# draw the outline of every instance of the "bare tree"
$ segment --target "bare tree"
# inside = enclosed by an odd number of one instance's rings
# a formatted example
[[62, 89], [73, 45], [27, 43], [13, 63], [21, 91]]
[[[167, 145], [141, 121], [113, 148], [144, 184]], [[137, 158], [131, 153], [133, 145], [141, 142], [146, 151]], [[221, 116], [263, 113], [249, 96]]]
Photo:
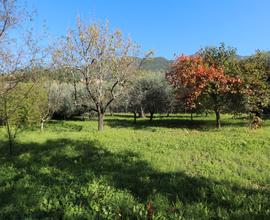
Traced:
[[82, 76], [81, 82], [84, 83], [89, 97], [89, 102], [93, 102], [94, 106], [93, 111], [97, 112], [98, 116], [98, 130], [103, 130], [104, 115], [107, 109], [110, 105], [124, 90], [130, 77], [134, 72], [135, 61], [134, 57], [137, 48], [130, 39], [125, 39], [120, 30], [110, 31], [108, 23], [104, 25], [97, 23], [86, 25], [78, 18], [76, 30], [70, 30], [63, 42], [61, 47], [55, 53], [54, 59], [59, 65], [68, 66], [72, 69], [79, 71]]
[[17, 1], [13, 0], [0, 0], [0, 42], [4, 42], [3, 41], [9, 30], [10, 29], [11, 29], [15, 26], [18, 21], [18, 13], [15, 2]]
[[[22, 102], [35, 84], [30, 87], [24, 93], [12, 108], [8, 108], [10, 100], [10, 95], [16, 88], [19, 83], [24, 79], [25, 73], [29, 71], [32, 67], [41, 65], [41, 60], [46, 55], [42, 53], [41, 47], [38, 46], [38, 40], [34, 40], [31, 30], [27, 31], [21, 26], [17, 26], [27, 17], [22, 17], [23, 13], [23, 9], [18, 9], [16, 0], [0, 0], [0, 97], [2, 117], [2, 121], [6, 128], [9, 141], [10, 155], [12, 151], [13, 140], [17, 130], [12, 123], [11, 119], [13, 114], [16, 112]], [[11, 31], [17, 37], [12, 39]]]

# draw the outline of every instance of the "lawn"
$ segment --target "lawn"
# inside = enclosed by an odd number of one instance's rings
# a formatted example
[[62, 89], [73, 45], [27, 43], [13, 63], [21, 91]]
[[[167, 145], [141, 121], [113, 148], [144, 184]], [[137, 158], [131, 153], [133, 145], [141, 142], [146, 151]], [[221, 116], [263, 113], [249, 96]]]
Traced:
[[262, 128], [254, 130], [248, 127], [248, 121], [244, 119], [232, 119], [230, 115], [222, 116], [223, 127], [219, 130], [214, 128], [214, 117], [196, 117], [191, 122], [188, 115], [173, 115], [173, 117], [156, 117], [152, 123], [145, 119], [139, 119], [135, 126], [131, 115], [106, 116], [105, 129], [102, 133], [97, 132], [97, 121], [54, 121], [46, 125], [43, 134], [37, 129], [29, 129], [19, 134], [12, 157], [8, 156], [8, 150], [4, 137], [4, 130], [0, 131], [0, 219], [38, 219], [42, 218], [53, 219], [144, 219], [148, 218], [163, 219], [270, 219], [270, 121], [266, 120]]

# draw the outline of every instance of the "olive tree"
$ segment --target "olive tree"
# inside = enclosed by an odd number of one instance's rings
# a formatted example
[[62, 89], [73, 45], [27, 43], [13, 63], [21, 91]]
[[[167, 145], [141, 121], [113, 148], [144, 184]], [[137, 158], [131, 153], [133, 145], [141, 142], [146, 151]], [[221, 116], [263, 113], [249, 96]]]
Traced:
[[150, 114], [150, 120], [151, 122], [155, 113], [167, 113], [171, 111], [172, 100], [174, 100], [173, 91], [167, 82], [164, 77], [157, 75], [159, 76], [152, 75], [148, 75], [136, 81], [133, 85], [129, 91], [128, 96], [129, 101], [128, 107], [129, 111], [133, 112], [134, 116], [134, 121], [136, 124], [137, 113], [140, 113], [142, 108], [148, 113]]
[[144, 108], [150, 115], [150, 121], [152, 121], [155, 113], [167, 113], [170, 109], [171, 99], [173, 99], [172, 90], [165, 79], [163, 79], [159, 77], [152, 77], [154, 78], [150, 78], [146, 81], [147, 87], [147, 91], [146, 89], [145, 95], [142, 101]]
[[144, 113], [143, 99], [144, 101], [146, 91], [148, 90], [148, 83], [146, 79], [145, 78], [141, 78], [133, 82], [133, 83], [130, 88], [128, 94], [127, 92], [128, 111], [131, 111], [134, 115], [134, 121], [136, 124], [137, 118], [137, 113], [141, 114], [142, 117]]

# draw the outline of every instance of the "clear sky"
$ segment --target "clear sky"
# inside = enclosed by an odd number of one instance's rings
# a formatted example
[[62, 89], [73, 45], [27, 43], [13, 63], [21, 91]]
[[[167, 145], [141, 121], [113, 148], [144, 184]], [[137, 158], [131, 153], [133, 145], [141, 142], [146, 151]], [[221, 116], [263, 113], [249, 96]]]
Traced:
[[74, 26], [77, 16], [80, 15], [85, 19], [102, 21], [109, 20], [112, 28], [119, 28], [141, 46], [142, 50], [154, 49], [156, 56], [172, 58], [174, 54], [194, 54], [200, 47], [217, 45], [221, 42], [237, 48], [240, 55], [248, 55], [252, 53], [257, 49], [270, 50], [270, 0], [27, 0], [29, 6], [36, 8], [38, 15], [35, 25], [40, 25], [44, 19], [49, 32], [53, 36], [63, 36], [66, 32], [68, 28]]

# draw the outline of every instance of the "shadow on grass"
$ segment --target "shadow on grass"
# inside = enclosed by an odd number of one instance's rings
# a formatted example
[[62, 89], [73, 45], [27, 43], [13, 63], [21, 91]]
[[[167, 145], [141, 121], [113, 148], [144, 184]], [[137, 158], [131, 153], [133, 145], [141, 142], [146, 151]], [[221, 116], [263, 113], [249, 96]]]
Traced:
[[[246, 219], [248, 217], [256, 217], [261, 219], [269, 217], [270, 191], [263, 188], [259, 189], [247, 189], [228, 182], [221, 182], [197, 176], [189, 176], [183, 172], [161, 172], [153, 169], [147, 161], [142, 160], [138, 154], [129, 151], [114, 153], [103, 148], [98, 142], [88, 141], [75, 141], [68, 139], [61, 139], [57, 140], [49, 140], [43, 144], [31, 143], [16, 145], [14, 157], [1, 156], [0, 161], [0, 173], [5, 175], [0, 176], [0, 217], [4, 219], [11, 218], [23, 218], [25, 217], [63, 219], [67, 210], [74, 209], [79, 205], [85, 212], [94, 212], [91, 208], [91, 200], [97, 200], [96, 194], [101, 195], [105, 192], [87, 193], [85, 190], [91, 182], [101, 180], [116, 189], [130, 194], [139, 202], [143, 204], [152, 201], [154, 212], [161, 212], [168, 216], [178, 213], [189, 218], [208, 218], [216, 218], [220, 215], [232, 218]], [[5, 143], [0, 142], [2, 156], [5, 151]], [[133, 219], [137, 218], [130, 214]], [[101, 202], [104, 206], [108, 205]]]
[[66, 121], [61, 120], [57, 121], [55, 120], [51, 120], [53, 121], [49, 121], [46, 125], [48, 124], [49, 125], [56, 125], [58, 126], [54, 126], [53, 129], [56, 132], [71, 132], [69, 131], [76, 132], [80, 132], [83, 128], [83, 126], [74, 124], [69, 124], [64, 122]]
[[[215, 129], [215, 121], [207, 118], [201, 121], [201, 117], [197, 117], [193, 120], [187, 119], [183, 116], [179, 117], [155, 117], [151, 123], [148, 118], [137, 120], [136, 125], [133, 120], [122, 118], [118, 116], [117, 118], [110, 117], [110, 118], [105, 119], [106, 123], [111, 127], [122, 128], [131, 127], [135, 129], [143, 129], [149, 127], [156, 127], [175, 128], [179, 128], [194, 129], [204, 131]], [[224, 127], [247, 127], [248, 125], [247, 121], [241, 120], [232, 120], [234, 119], [228, 120], [228, 119], [221, 122], [223, 128]]]

